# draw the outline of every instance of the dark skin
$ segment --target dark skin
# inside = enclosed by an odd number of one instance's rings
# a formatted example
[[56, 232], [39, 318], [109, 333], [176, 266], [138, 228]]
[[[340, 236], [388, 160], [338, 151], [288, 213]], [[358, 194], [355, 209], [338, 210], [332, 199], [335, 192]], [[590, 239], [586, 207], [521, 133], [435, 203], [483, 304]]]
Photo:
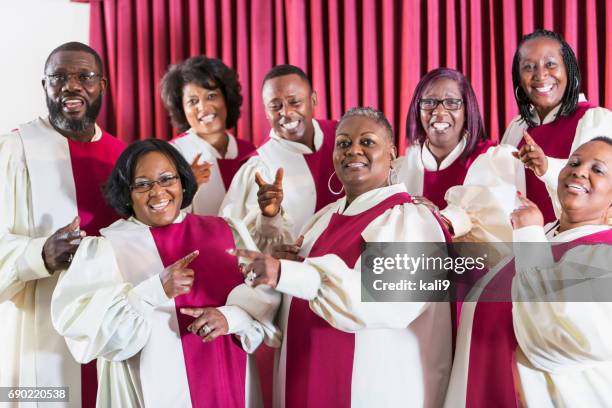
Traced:
[[70, 264], [70, 261], [76, 252], [80, 243], [82, 238], [86, 236], [86, 232], [79, 229], [80, 217], [76, 216], [71, 223], [59, 229], [46, 240], [43, 249], [42, 256], [46, 269], [52, 274], [57, 271], [67, 269]]
[[[612, 216], [612, 147], [605, 142], [596, 141], [583, 144], [570, 156], [566, 165], [560, 172], [557, 192], [562, 207], [562, 211], [559, 221], [559, 231], [561, 232], [586, 225], [607, 225], [609, 217]], [[543, 217], [536, 204], [524, 197], [519, 196], [522, 205], [511, 213], [511, 222], [514, 229], [533, 225], [543, 226]]]
[[[85, 116], [86, 108], [103, 93], [107, 86], [107, 78], [101, 77], [92, 85], [87, 86], [79, 82], [75, 75], [70, 75], [65, 84], [54, 86], [50, 85], [45, 77], [42, 81], [42, 85], [47, 97], [57, 103], [62, 104], [62, 115], [71, 119], [81, 119]], [[45, 75], [60, 74], [70, 74], [92, 72], [101, 75], [100, 69], [96, 64], [94, 56], [84, 51], [60, 51], [52, 55], [45, 70]], [[77, 141], [86, 142], [91, 140], [95, 133], [95, 127], [93, 123], [82, 131], [76, 132], [59, 128], [52, 123], [53, 127], [61, 134], [66, 137]], [[74, 104], [66, 104], [66, 100], [71, 100]]]
[[[344, 187], [346, 194], [347, 206], [359, 196], [374, 189], [387, 186], [391, 164], [395, 157], [395, 147], [387, 129], [370, 118], [363, 116], [355, 116], [343, 120], [336, 131], [336, 140], [333, 157], [334, 166], [337, 175]], [[250, 263], [243, 268], [243, 272], [247, 278], [250, 272], [254, 273], [255, 277], [251, 282], [252, 286], [265, 285], [275, 288], [278, 284], [281, 272], [280, 261], [273, 256], [245, 249], [237, 249], [229, 252], [233, 255], [247, 259]], [[304, 237], [299, 237], [295, 243], [276, 246], [272, 251], [276, 256], [295, 261], [303, 261], [303, 257], [299, 254]]]

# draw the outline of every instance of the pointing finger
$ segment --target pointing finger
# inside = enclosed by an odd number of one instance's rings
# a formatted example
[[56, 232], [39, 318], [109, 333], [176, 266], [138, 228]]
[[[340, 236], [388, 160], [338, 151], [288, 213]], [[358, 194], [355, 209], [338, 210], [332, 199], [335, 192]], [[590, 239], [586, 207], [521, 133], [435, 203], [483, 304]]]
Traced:
[[175, 262], [175, 263], [171, 265], [171, 267], [175, 267], [184, 268], [190, 264], [199, 254], [199, 250], [195, 250], [189, 254]]
[[258, 172], [256, 172], [255, 177], [255, 181], [259, 187], [262, 187], [267, 184], [263, 179], [260, 173]]
[[275, 176], [275, 178], [274, 185], [280, 188], [282, 187], [282, 181], [284, 174], [284, 170], [282, 167], [278, 169]]
[[200, 157], [201, 157], [202, 153], [201, 152], [197, 154], [196, 155], [193, 160], [191, 164], [193, 166], [198, 165]]
[[294, 244], [295, 245], [298, 247], [301, 247], [303, 243], [304, 239], [304, 235], [300, 235], [297, 239]]
[[259, 252], [245, 249], [230, 249], [226, 251], [231, 255], [238, 257], [247, 258], [245, 259], [253, 260], [257, 258], [260, 254]]
[[198, 318], [202, 313], [204, 309], [202, 308], [180, 308], [180, 313], [194, 317], [194, 318]]

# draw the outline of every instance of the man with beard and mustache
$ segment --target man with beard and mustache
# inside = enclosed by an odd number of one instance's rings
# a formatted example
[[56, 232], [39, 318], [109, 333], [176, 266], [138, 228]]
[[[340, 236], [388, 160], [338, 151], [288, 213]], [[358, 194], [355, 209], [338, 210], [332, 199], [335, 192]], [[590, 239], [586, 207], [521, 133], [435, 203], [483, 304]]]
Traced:
[[68, 387], [69, 399], [64, 406], [95, 406], [96, 376], [95, 362], [81, 366], [74, 361], [63, 339], [53, 329], [50, 317], [50, 299], [60, 273], [69, 265], [82, 237], [88, 234], [97, 235], [100, 228], [119, 218], [102, 197], [101, 186], [110, 174], [115, 161], [125, 147], [124, 143], [102, 131], [95, 123], [107, 84], [100, 56], [86, 44], [70, 42], [55, 48], [46, 60], [42, 85], [45, 92], [49, 115], [20, 126], [9, 134], [0, 136], [0, 173], [4, 179], [0, 187], [0, 319], [3, 323], [3, 334], [0, 339], [0, 386], [18, 387]]

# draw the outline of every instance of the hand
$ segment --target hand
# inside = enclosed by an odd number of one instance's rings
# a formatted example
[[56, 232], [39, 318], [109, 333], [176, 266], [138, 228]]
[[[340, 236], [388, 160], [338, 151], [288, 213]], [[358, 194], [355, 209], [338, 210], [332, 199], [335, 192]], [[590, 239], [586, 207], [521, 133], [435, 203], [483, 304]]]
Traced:
[[244, 274], [248, 284], [253, 287], [263, 284], [268, 285], [273, 288], [277, 286], [280, 275], [280, 261], [272, 256], [267, 254], [263, 254], [258, 252], [244, 249], [234, 249], [227, 251], [233, 256], [246, 258], [252, 262], [241, 268], [241, 272]]
[[294, 244], [285, 244], [275, 245], [272, 249], [272, 254], [273, 258], [290, 260], [300, 262], [304, 261], [304, 257], [299, 255], [299, 252], [303, 243], [304, 237], [303, 235], [300, 235]]
[[510, 219], [513, 229], [517, 229], [533, 225], [544, 226], [544, 219], [541, 212], [535, 203], [523, 196], [518, 192], [518, 197], [522, 205], [511, 213]]
[[82, 238], [86, 236], [85, 231], [80, 231], [80, 217], [76, 216], [71, 223], [66, 226], [59, 229], [44, 242], [42, 256], [46, 269], [52, 274], [56, 271], [66, 269], [69, 265], [80, 244]]
[[518, 152], [512, 152], [513, 156], [517, 158], [523, 162], [526, 168], [531, 170], [539, 177], [545, 174], [548, 168], [547, 158], [544, 152], [528, 133], [527, 131], [523, 131], [523, 136], [525, 143]]
[[255, 180], [259, 187], [258, 194], [257, 192], [259, 206], [263, 215], [267, 217], [273, 217], [277, 215], [280, 210], [280, 208], [283, 198], [282, 180], [283, 178], [284, 172], [283, 168], [279, 168], [276, 173], [274, 183], [272, 184], [267, 184], [263, 179], [259, 172], [256, 173]]
[[227, 320], [223, 314], [215, 308], [207, 307], [209, 308], [181, 308], [180, 313], [196, 318], [197, 319], [186, 328], [194, 334], [202, 337], [203, 342], [210, 342], [220, 336], [226, 335], [229, 329]]
[[211, 174], [211, 168], [213, 165], [212, 163], [206, 162], [199, 164], [199, 160], [202, 154], [203, 153], [198, 153], [195, 157], [191, 164], [191, 168], [194, 174], [198, 186], [206, 183], [209, 181]]
[[186, 267], [200, 254], [197, 249], [166, 268], [161, 272], [160, 277], [164, 291], [169, 298], [173, 298], [179, 295], [187, 293], [190, 291], [194, 281], [194, 271]]

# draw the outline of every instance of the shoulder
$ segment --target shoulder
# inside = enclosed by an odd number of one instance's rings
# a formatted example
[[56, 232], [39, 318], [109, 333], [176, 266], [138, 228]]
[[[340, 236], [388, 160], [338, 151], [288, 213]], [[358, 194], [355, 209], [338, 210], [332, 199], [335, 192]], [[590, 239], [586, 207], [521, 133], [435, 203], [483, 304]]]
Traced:
[[518, 145], [522, 137], [523, 130], [528, 128], [526, 124], [520, 115], [517, 115], [510, 121], [505, 131], [501, 141], [502, 144], [507, 144]]
[[602, 107], [592, 107], [587, 109], [579, 122], [585, 125], [590, 125], [594, 127], [597, 127], [604, 124], [608, 125], [612, 124], [612, 111], [606, 108]]
[[0, 135], [0, 163], [8, 163], [13, 166], [25, 167], [26, 166], [24, 149], [22, 140], [17, 130], [16, 130], [6, 134]]
[[406, 203], [395, 206], [387, 210], [373, 221], [364, 231], [362, 235], [366, 242], [441, 242], [445, 241], [444, 233], [438, 221], [427, 207], [421, 204]]

